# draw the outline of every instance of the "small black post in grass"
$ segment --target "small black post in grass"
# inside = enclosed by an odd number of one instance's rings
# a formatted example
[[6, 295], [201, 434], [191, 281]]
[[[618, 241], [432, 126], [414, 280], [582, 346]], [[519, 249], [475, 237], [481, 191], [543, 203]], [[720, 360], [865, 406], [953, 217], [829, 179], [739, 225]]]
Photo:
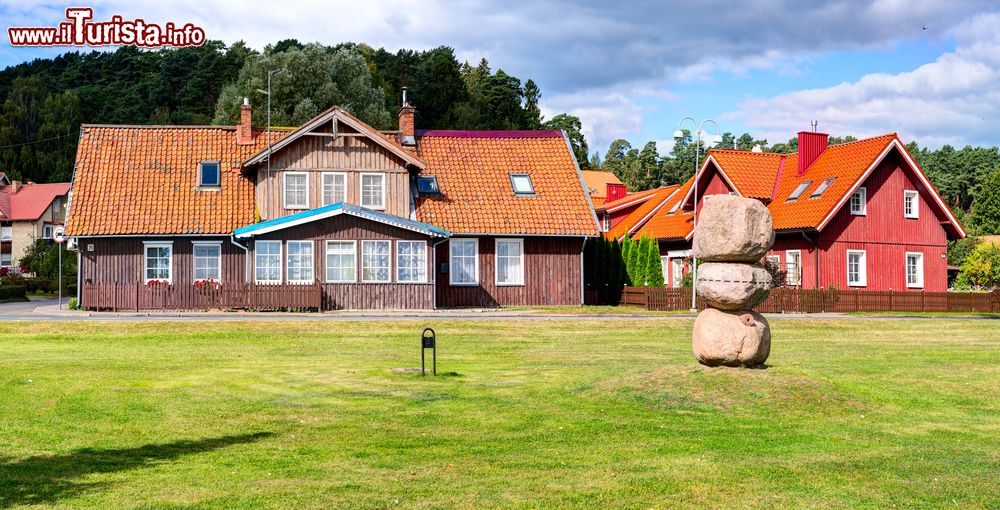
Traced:
[[421, 374], [425, 376], [425, 349], [432, 349], [432, 372], [435, 377], [436, 375], [436, 335], [433, 329], [429, 328], [425, 328], [422, 333], [421, 338]]

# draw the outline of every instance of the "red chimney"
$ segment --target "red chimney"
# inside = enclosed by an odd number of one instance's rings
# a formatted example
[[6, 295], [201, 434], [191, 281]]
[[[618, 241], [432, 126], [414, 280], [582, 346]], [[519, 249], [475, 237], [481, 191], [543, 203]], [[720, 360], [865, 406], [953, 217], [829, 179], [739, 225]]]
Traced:
[[606, 186], [606, 195], [605, 202], [611, 202], [623, 198], [627, 195], [627, 190], [625, 184], [608, 183]]
[[407, 88], [402, 86], [402, 106], [399, 111], [398, 116], [398, 128], [401, 133], [401, 144], [410, 146], [416, 145], [415, 136], [415, 115], [416, 109], [408, 103], [407, 96]]
[[248, 98], [244, 97], [243, 103], [240, 107], [240, 112], [241, 120], [237, 130], [237, 145], [250, 145], [254, 143], [252, 129], [252, 110]]
[[829, 135], [825, 133], [804, 131], [798, 132], [798, 176], [804, 175], [810, 166], [822, 153], [827, 148]]

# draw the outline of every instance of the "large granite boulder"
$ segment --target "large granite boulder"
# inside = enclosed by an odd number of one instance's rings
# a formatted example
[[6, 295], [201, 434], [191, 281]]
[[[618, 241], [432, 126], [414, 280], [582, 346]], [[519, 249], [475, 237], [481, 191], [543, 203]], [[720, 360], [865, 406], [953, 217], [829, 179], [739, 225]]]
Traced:
[[758, 366], [766, 362], [770, 349], [770, 330], [766, 319], [757, 312], [747, 310], [732, 312], [709, 308], [702, 311], [695, 320], [693, 334], [693, 352], [699, 362], [708, 366]]
[[715, 195], [706, 198], [699, 212], [693, 240], [693, 255], [703, 261], [734, 262], [758, 262], [773, 244], [775, 236], [770, 212], [759, 200], [729, 195]]
[[761, 266], [742, 263], [728, 263], [708, 262], [698, 266], [697, 275], [697, 292], [707, 303], [711, 307], [723, 310], [749, 310], [761, 302], [767, 297], [772, 286], [772, 276]]

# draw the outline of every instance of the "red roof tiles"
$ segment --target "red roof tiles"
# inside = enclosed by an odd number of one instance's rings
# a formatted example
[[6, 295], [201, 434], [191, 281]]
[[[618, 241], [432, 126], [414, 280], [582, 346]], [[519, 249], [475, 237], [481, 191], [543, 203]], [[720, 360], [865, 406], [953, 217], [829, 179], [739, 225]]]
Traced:
[[15, 193], [12, 186], [0, 187], [0, 219], [11, 221], [33, 221], [39, 219], [56, 198], [68, 194], [70, 183], [62, 183], [40, 184], [28, 183], [20, 186]]

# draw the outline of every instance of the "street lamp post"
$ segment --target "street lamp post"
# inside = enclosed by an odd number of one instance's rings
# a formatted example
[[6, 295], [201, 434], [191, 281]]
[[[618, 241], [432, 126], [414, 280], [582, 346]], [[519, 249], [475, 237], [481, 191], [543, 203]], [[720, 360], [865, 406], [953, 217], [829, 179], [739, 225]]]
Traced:
[[[705, 124], [710, 123], [715, 126], [717, 134], [712, 139], [712, 145], [721, 139], [721, 130], [716, 122], [711, 119], [706, 119], [699, 124], [696, 120], [688, 116], [679, 121], [677, 130], [673, 133], [675, 139], [678, 143], [686, 137], [680, 127], [684, 122], [689, 120], [693, 125], [697, 126], [695, 133], [696, 156], [694, 168], [694, 180], [693, 187], [694, 191], [693, 204], [693, 228], [696, 228], [697, 224], [698, 186], [699, 176], [700, 150]], [[692, 298], [691, 311], [697, 311], [696, 299], [697, 297], [697, 259], [694, 255], [693, 246], [693, 236], [692, 239], [692, 262], [691, 266], [692, 284]]]
[[[268, 152], [266, 172], [267, 178], [266, 184], [268, 197], [271, 197], [271, 179], [270, 162], [272, 142], [271, 137], [271, 92], [273, 76], [285, 71], [285, 68], [269, 69], [267, 76], [267, 90], [256, 89], [257, 92], [267, 96], [267, 136]], [[267, 211], [268, 219], [273, 219], [271, 216], [271, 199], [269, 198], [267, 202]]]

